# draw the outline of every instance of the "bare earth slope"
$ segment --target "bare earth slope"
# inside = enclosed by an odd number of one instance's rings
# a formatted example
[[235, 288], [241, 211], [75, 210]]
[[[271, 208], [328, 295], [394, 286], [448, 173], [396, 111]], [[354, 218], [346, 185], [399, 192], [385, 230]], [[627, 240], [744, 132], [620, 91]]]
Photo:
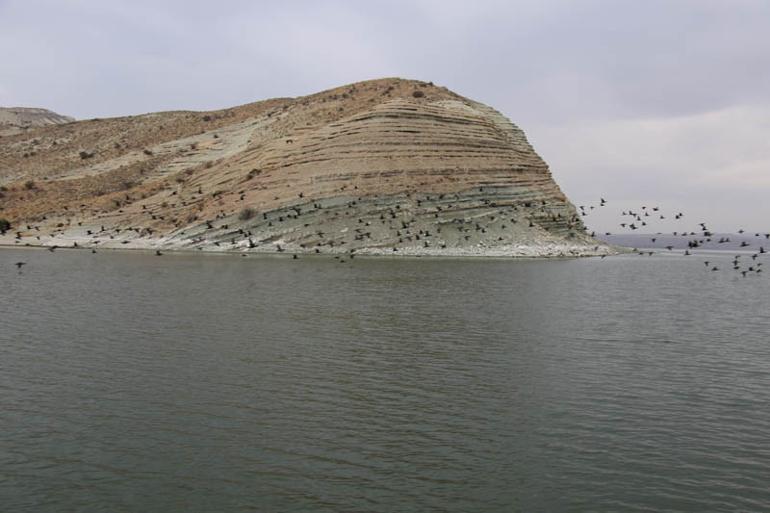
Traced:
[[587, 236], [576, 211], [553, 180], [545, 162], [533, 151], [523, 132], [495, 110], [430, 83], [398, 79], [381, 79], [354, 84], [304, 97], [269, 100], [215, 112], [169, 112], [41, 127], [0, 139], [0, 215], [13, 225], [0, 243], [57, 246], [180, 249], [251, 252], [324, 253], [418, 255], [555, 256], [607, 254], [611, 248]]
[[47, 109], [35, 108], [13, 107], [0, 107], [0, 135], [12, 135], [23, 131], [33, 127], [36, 127], [73, 122], [74, 118], [60, 115]]

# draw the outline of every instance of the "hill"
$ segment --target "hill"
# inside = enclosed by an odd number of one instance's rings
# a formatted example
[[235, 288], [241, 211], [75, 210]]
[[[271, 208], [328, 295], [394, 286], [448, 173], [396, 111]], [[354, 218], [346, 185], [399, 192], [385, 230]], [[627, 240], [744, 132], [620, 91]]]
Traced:
[[534, 256], [582, 255], [611, 252], [608, 246], [587, 236], [577, 212], [553, 180], [547, 165], [533, 150], [522, 131], [494, 109], [430, 83], [393, 78], [362, 82], [298, 98], [279, 98], [212, 112], [166, 112], [110, 119], [100, 119], [40, 127], [0, 139], [0, 215], [14, 227], [0, 242], [7, 244], [182, 249], [253, 252]]
[[74, 121], [74, 118], [61, 115], [46, 109], [36, 108], [12, 107], [0, 107], [0, 136], [7, 135], [12, 135], [31, 128], [56, 124], [68, 123]]

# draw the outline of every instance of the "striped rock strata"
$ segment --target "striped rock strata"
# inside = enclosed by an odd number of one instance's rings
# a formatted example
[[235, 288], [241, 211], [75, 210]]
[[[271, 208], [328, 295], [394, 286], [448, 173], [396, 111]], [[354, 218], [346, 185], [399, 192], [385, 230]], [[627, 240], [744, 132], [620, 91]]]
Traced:
[[181, 249], [212, 251], [412, 255], [561, 256], [612, 253], [610, 247], [587, 236], [576, 210], [555, 183], [544, 161], [533, 150], [522, 131], [494, 109], [428, 83], [393, 78], [359, 83], [301, 98], [271, 100], [209, 113], [172, 112], [46, 127], [0, 140], [0, 214], [15, 227], [0, 242], [20, 245]]

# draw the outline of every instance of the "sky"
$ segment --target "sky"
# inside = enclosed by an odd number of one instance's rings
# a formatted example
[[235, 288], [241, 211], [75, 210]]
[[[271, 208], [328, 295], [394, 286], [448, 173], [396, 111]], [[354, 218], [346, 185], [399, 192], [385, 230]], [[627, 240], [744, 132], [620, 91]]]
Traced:
[[[538, 153], [547, 161], [556, 180], [575, 205], [596, 205], [602, 196], [609, 204], [585, 218], [592, 230], [617, 232], [621, 211], [657, 205], [668, 218], [649, 225], [647, 231], [696, 230], [699, 221], [716, 231], [770, 231], [770, 0], [452, 0], [326, 1], [0, 0], [0, 106], [40, 106], [81, 119], [183, 109], [204, 110], [228, 107], [272, 97], [298, 96], [366, 79], [395, 76], [430, 81], [498, 109], [523, 129]], [[685, 213], [683, 220], [673, 222], [673, 211]]]

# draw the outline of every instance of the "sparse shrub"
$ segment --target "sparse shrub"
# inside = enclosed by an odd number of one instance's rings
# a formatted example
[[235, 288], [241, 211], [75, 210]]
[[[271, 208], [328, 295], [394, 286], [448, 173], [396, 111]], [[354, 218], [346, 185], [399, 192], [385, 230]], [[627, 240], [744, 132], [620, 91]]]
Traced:
[[253, 208], [247, 207], [240, 211], [238, 218], [242, 221], [246, 221], [252, 218], [256, 215], [256, 211]]
[[212, 120], [212, 117], [209, 115], [204, 115], [202, 119], [204, 120], [202, 121], [208, 122]]
[[214, 164], [213, 161], [207, 161], [205, 164], [205, 168], [208, 169], [212, 167], [213, 167]]
[[0, 234], [5, 235], [6, 232], [11, 229], [11, 224], [8, 220], [4, 218], [0, 218]]
[[415, 90], [414, 92], [413, 90], [412, 96], [415, 98], [421, 98], [425, 96], [424, 92], [419, 90]]
[[261, 171], [255, 168], [251, 170], [250, 170], [247, 176], [247, 180], [253, 179], [255, 176], [259, 175]]
[[36, 188], [36, 184], [33, 180], [29, 180], [25, 182], [24, 187], [27, 190], [35, 190]]
[[91, 158], [94, 156], [94, 152], [82, 151], [80, 151], [79, 154], [80, 158], [84, 160], [87, 159]]
[[152, 151], [148, 149], [144, 149], [143, 152], [144, 154], [149, 156], [153, 155], [153, 153]]
[[121, 186], [123, 190], [127, 190], [133, 188], [135, 185], [136, 184], [132, 181], [128, 180], [124, 180], [121, 184]]

